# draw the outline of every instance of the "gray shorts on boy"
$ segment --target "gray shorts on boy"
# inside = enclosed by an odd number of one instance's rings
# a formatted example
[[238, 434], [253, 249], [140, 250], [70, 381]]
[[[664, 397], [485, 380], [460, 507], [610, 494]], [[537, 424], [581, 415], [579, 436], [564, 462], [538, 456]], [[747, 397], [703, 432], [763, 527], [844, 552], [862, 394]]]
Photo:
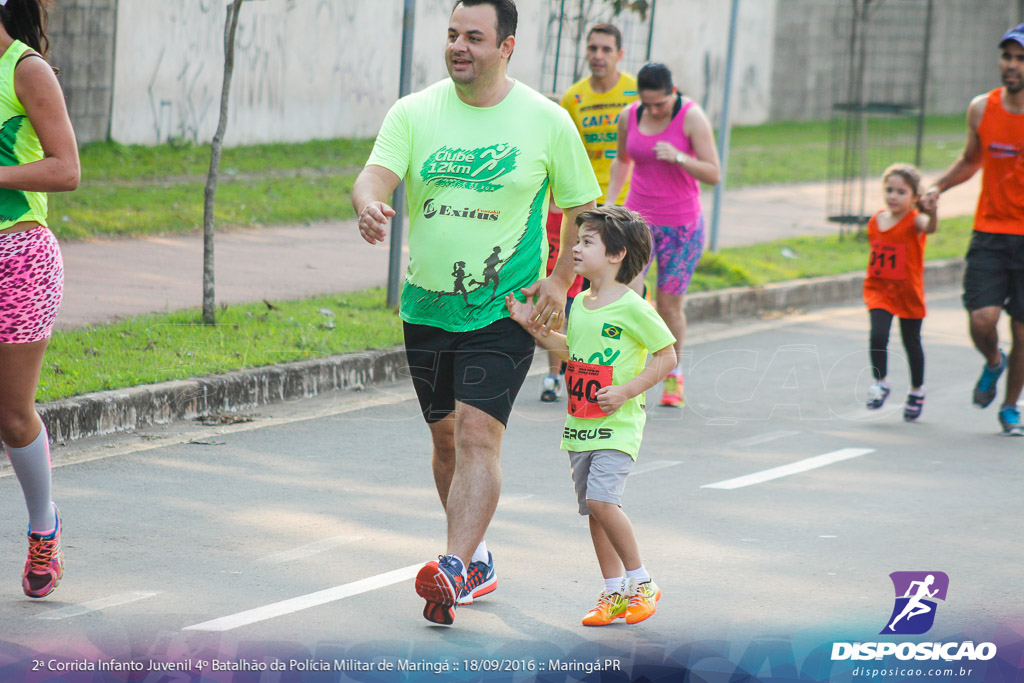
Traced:
[[589, 509], [586, 503], [586, 499], [620, 505], [627, 477], [634, 467], [634, 460], [627, 454], [621, 451], [607, 449], [581, 452], [569, 451], [572, 476], [579, 504], [579, 515], [589, 515]]

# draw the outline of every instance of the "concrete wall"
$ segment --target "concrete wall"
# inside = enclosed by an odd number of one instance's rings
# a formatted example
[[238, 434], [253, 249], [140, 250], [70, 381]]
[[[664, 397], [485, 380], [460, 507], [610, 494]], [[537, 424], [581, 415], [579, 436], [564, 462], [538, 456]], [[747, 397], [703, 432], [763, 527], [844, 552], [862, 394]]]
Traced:
[[[262, 0], [244, 3], [240, 19], [226, 144], [239, 144], [373, 135], [398, 92], [403, 2], [399, 0]], [[154, 144], [177, 138], [192, 141], [209, 141], [216, 129], [222, 76], [225, 3], [217, 0], [134, 0], [120, 4], [112, 119], [112, 137], [122, 143]], [[420, 0], [417, 11], [413, 86], [416, 90], [445, 76], [442, 54], [450, 6], [449, 0]], [[539, 63], [529, 48], [537, 36], [527, 28], [538, 24], [537, 7], [521, 7], [523, 31], [513, 61], [513, 74], [529, 82]]]
[[[678, 87], [699, 102], [716, 124], [723, 97], [724, 81], [731, 7], [731, 2], [699, 0], [674, 0], [657, 3], [651, 60], [664, 62], [672, 71]], [[733, 85], [730, 118], [736, 124], [753, 124], [765, 122], [769, 115], [773, 66], [772, 59], [772, 45], [762, 37], [774, 35], [777, 0], [743, 0], [740, 5], [732, 80]]]
[[[840, 3], [835, 0], [782, 0], [777, 6], [774, 40], [774, 70], [770, 87], [771, 101], [769, 116], [770, 120], [811, 120], [829, 118], [834, 99], [843, 99], [843, 93], [836, 93], [836, 86], [845, 80], [846, 51], [848, 40], [846, 25], [851, 15], [849, 2]], [[928, 113], [962, 113], [973, 96], [999, 85], [996, 63], [998, 55], [997, 43], [1004, 31], [1021, 20], [1019, 0], [934, 0], [926, 107]], [[921, 46], [920, 25], [896, 26], [882, 22], [870, 31], [868, 60], [880, 65], [873, 88], [876, 96], [888, 100], [901, 100], [912, 94], [916, 102], [921, 62], [913, 52]], [[877, 9], [880, 17], [909, 13], [912, 4], [923, 18], [923, 0], [911, 3], [886, 3]]]
[[58, 77], [63, 89], [79, 143], [107, 139], [110, 128], [110, 115], [114, 73], [114, 52], [117, 0], [63, 0], [50, 10], [48, 32], [51, 42], [50, 61], [60, 69]]
[[[373, 135], [399, 88], [402, 0], [260, 0], [244, 3], [239, 25], [227, 145]], [[116, 61], [111, 119], [112, 138], [123, 143], [154, 144], [176, 139], [200, 142], [211, 140], [219, 114], [225, 3], [217, 0], [135, 0], [119, 3]], [[728, 3], [709, 3], [704, 0], [678, 0], [658, 4], [652, 58], [669, 63], [682, 88], [715, 112], [720, 101], [728, 20]], [[542, 91], [544, 51], [551, 49], [550, 14], [556, 4], [549, 0], [520, 0], [517, 45], [509, 69], [510, 75]], [[412, 85], [415, 91], [446, 76], [442, 55], [452, 0], [418, 0]], [[737, 75], [740, 97], [736, 120], [750, 124], [768, 117], [771, 48], [762, 41], [739, 41]], [[743, 31], [771, 31], [776, 0], [748, 3]]]

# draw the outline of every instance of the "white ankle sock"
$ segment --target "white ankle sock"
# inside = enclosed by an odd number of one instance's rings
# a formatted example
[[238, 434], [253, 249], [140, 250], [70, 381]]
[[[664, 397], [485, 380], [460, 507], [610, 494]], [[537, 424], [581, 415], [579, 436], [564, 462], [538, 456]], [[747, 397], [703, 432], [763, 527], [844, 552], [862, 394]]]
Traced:
[[626, 579], [635, 579], [640, 583], [650, 581], [651, 577], [643, 564], [638, 569], [625, 571]]
[[486, 542], [482, 540], [478, 545], [473, 554], [470, 562], [480, 562], [487, 563], [488, 559], [488, 552]]

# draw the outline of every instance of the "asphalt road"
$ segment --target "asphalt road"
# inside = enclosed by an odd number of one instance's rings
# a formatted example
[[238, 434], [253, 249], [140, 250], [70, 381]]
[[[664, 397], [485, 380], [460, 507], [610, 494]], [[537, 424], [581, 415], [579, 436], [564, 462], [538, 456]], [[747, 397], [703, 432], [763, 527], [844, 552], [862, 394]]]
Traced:
[[[578, 623], [602, 587], [584, 519], [576, 515], [566, 456], [558, 449], [564, 405], [540, 404], [532, 377], [518, 402], [503, 445], [503, 499], [486, 538], [496, 558], [499, 589], [473, 606], [458, 609], [453, 628], [425, 622], [411, 582], [417, 568], [444, 548], [444, 520], [430, 476], [428, 439], [408, 383], [269, 408], [249, 423], [215, 427], [186, 424], [54, 448], [55, 490], [65, 521], [66, 577], [50, 599], [24, 599], [17, 583], [24, 557], [21, 494], [9, 468], [0, 470], [0, 516], [7, 531], [0, 545], [0, 674], [76, 661], [153, 660], [197, 667], [197, 661], [309, 660], [446, 662], [469, 680], [467, 669], [498, 658], [546, 667], [551, 660], [621, 660], [710, 648], [705, 668], [749, 654], [751, 643], [783, 642], [810, 650], [831, 639], [876, 640], [893, 607], [892, 571], [943, 570], [951, 583], [929, 638], [969, 633], [1024, 633], [1024, 560], [1018, 527], [1023, 439], [999, 437], [994, 406], [980, 412], [968, 403], [981, 360], [970, 346], [956, 292], [933, 295], [924, 329], [929, 397], [919, 423], [903, 423], [900, 410], [908, 373], [897, 357], [891, 360], [892, 397], [881, 412], [862, 408], [869, 382], [866, 312], [859, 305], [756, 321], [694, 325], [687, 336], [687, 405], [682, 412], [652, 407], [638, 465], [627, 486], [624, 507], [635, 525], [646, 565], [665, 593], [655, 616], [640, 625], [587, 628]], [[309, 673], [290, 663], [293, 677], [207, 680], [338, 680], [339, 673]], [[889, 350], [899, 353], [898, 328]], [[527, 680], [526, 670], [506, 680]]]

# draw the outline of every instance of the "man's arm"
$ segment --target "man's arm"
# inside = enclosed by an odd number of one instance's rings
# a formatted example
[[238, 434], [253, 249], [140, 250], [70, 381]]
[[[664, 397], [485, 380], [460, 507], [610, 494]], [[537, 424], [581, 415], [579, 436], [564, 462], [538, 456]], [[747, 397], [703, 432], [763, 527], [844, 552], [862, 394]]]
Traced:
[[605, 205], [615, 205], [629, 175], [632, 166], [632, 162], [628, 155], [626, 147], [628, 128], [629, 105], [619, 113], [617, 132], [617, 147], [616, 156], [610, 167], [609, 176], [609, 183], [605, 193]]
[[527, 297], [538, 296], [533, 321], [542, 326], [538, 332], [545, 336], [549, 331], [561, 329], [565, 317], [566, 293], [575, 278], [572, 250], [576, 243], [576, 217], [584, 211], [596, 208], [596, 202], [592, 200], [586, 204], [570, 208], [563, 209], [563, 218], [561, 228], [559, 256], [551, 273], [547, 278], [539, 280], [528, 288], [522, 290]]
[[386, 228], [391, 217], [395, 215], [395, 211], [387, 202], [393, 194], [401, 180], [395, 173], [381, 166], [367, 165], [361, 172], [355, 181], [352, 192], [352, 203], [357, 215], [360, 234], [370, 245], [384, 241], [387, 235]]
[[921, 206], [927, 212], [935, 207], [940, 193], [969, 179], [976, 173], [981, 164], [981, 142], [977, 131], [986, 106], [988, 94], [976, 97], [970, 104], [967, 114], [967, 125], [968, 129], [967, 140], [962, 154], [946, 171], [922, 196], [920, 200]]

